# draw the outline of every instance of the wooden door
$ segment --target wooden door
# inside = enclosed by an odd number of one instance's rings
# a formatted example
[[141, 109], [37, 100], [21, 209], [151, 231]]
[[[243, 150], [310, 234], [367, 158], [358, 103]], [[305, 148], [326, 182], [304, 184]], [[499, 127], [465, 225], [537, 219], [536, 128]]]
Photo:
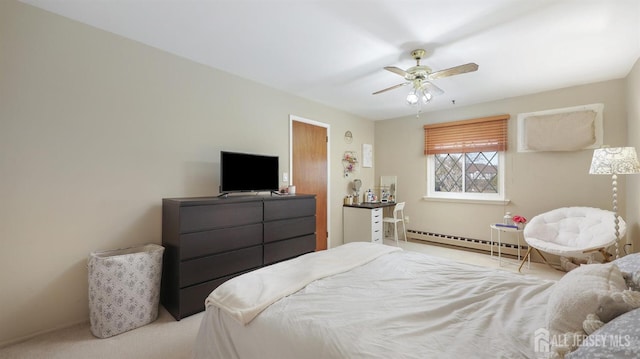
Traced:
[[303, 194], [316, 194], [316, 251], [327, 249], [328, 226], [327, 225], [327, 193], [328, 169], [327, 148], [328, 141], [327, 128], [303, 122], [292, 120], [292, 184], [296, 186], [296, 192]]

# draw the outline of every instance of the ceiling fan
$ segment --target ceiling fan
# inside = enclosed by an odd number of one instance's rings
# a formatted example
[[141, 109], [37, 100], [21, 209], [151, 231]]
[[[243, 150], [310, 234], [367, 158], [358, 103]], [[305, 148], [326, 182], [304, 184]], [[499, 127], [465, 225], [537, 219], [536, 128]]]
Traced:
[[399, 75], [403, 76], [406, 82], [396, 85], [374, 92], [373, 95], [378, 94], [408, 85], [414, 85], [407, 98], [407, 102], [411, 105], [419, 104], [421, 102], [426, 103], [430, 101], [433, 96], [439, 95], [444, 93], [444, 91], [429, 81], [442, 78], [475, 71], [478, 69], [478, 65], [474, 63], [469, 63], [442, 70], [433, 72], [428, 66], [420, 65], [420, 61], [424, 56], [426, 51], [423, 49], [416, 49], [411, 52], [411, 56], [416, 60], [416, 66], [403, 70], [394, 66], [386, 66], [384, 69]]

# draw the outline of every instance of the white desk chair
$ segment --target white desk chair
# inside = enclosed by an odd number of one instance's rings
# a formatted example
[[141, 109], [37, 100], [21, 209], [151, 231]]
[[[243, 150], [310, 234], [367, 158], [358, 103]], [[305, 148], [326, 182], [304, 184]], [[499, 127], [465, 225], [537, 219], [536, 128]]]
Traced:
[[401, 222], [402, 224], [405, 242], [407, 241], [406, 228], [404, 220], [404, 215], [403, 210], [406, 202], [400, 202], [395, 205], [393, 212], [393, 217], [383, 217], [383, 223], [387, 223], [389, 225], [393, 225], [394, 229], [394, 238], [396, 242], [396, 245], [399, 245], [398, 240], [398, 223]]

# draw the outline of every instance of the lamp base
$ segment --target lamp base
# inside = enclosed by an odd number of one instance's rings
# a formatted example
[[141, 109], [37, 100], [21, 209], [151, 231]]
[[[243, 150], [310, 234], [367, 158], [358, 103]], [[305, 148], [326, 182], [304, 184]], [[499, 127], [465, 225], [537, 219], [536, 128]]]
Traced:
[[619, 217], [617, 211], [618, 210], [617, 205], [617, 176], [614, 172], [612, 175], [612, 200], [614, 217], [615, 239], [616, 237], [615, 248], [615, 258], [618, 259], [619, 257], [619, 243], [620, 239], [619, 224]]

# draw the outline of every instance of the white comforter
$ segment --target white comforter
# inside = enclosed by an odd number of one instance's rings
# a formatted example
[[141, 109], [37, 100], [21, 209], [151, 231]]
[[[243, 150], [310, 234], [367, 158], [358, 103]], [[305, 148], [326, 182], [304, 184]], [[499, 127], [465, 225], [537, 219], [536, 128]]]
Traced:
[[[422, 358], [535, 358], [533, 342], [535, 330], [544, 326], [545, 304], [555, 282], [526, 276], [459, 263], [413, 252], [402, 251], [386, 254], [348, 271], [313, 281], [300, 290], [273, 303], [245, 325], [216, 306], [207, 306], [194, 349], [194, 358], [279, 358]], [[298, 270], [305, 271], [304, 262], [300, 260]]]
[[400, 248], [387, 246], [374, 245], [364, 242], [353, 242], [333, 249], [329, 251], [322, 251], [308, 254], [247, 273], [238, 278], [225, 282], [209, 295], [205, 302], [205, 307], [214, 306], [220, 308], [243, 324], [247, 324], [267, 307], [276, 301], [297, 291], [314, 281], [325, 277], [344, 272], [369, 262], [385, 254], [400, 250]]

